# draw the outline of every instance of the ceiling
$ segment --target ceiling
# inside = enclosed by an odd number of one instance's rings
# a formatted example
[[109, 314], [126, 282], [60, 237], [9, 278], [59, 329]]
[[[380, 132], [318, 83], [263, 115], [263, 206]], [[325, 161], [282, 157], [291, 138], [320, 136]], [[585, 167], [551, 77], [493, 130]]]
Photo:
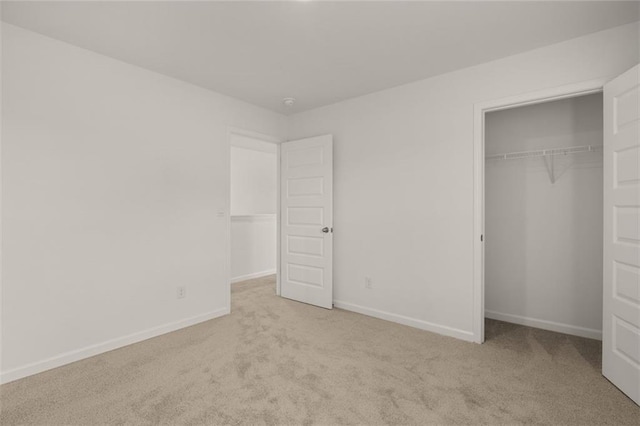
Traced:
[[[417, 1], [333, 2], [323, 1], [261, 2], [177, 1], [62, 2], [2, 1], [3, 21], [136, 65], [286, 114], [294, 113], [496, 59], [639, 20], [640, 2], [513, 2], [421, 2]], [[284, 108], [283, 97], [293, 97], [298, 100], [292, 108]]]

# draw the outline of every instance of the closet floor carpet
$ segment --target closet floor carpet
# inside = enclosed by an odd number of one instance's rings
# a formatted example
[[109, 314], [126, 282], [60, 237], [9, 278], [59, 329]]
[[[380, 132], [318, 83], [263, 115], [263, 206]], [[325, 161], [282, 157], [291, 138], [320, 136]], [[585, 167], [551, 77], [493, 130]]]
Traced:
[[71, 424], [86, 425], [109, 424], [422, 424], [514, 424], [639, 425], [640, 408], [600, 375], [600, 342], [494, 321], [487, 321], [487, 343], [478, 345], [337, 309], [329, 311], [274, 296], [274, 277], [233, 284], [232, 314], [1, 386], [0, 424]]

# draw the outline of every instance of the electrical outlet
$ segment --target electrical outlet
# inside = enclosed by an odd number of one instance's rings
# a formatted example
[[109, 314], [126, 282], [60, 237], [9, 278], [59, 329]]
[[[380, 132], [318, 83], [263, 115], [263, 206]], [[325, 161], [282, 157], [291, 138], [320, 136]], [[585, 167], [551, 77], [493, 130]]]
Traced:
[[178, 286], [177, 289], [177, 298], [180, 299], [185, 297], [186, 295], [186, 287], [184, 286]]
[[365, 277], [365, 285], [364, 283], [365, 288], [370, 289], [374, 288], [373, 287], [372, 280], [370, 277]]

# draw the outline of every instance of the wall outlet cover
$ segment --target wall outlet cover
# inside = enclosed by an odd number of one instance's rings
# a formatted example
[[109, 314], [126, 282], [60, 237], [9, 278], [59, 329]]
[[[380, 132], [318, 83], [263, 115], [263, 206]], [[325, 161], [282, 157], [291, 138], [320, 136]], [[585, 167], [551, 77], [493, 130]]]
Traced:
[[186, 287], [184, 286], [181, 286], [177, 287], [177, 297], [178, 299], [183, 298], [186, 296]]

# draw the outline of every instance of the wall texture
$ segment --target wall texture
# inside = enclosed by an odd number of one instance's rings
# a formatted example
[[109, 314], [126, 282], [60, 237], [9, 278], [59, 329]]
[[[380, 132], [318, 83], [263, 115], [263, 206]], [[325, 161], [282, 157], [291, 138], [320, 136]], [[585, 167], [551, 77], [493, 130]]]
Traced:
[[[290, 139], [328, 133], [334, 134], [334, 195], [334, 295], [337, 306], [466, 339], [472, 340], [473, 286], [473, 110], [475, 103], [620, 74], [639, 61], [639, 26], [635, 23], [380, 92], [291, 116]], [[364, 276], [372, 277], [373, 289], [364, 288]]]
[[257, 140], [253, 141], [254, 149], [234, 146], [235, 138], [232, 134], [231, 145], [231, 275], [233, 282], [276, 273], [277, 223], [276, 219], [277, 201], [277, 158], [276, 145]]
[[[603, 184], [602, 151], [554, 157], [554, 184], [543, 158], [485, 162], [485, 307], [489, 317], [595, 338], [600, 337], [602, 328]], [[602, 93], [586, 96], [489, 113], [485, 122], [485, 145], [487, 155], [510, 152], [588, 145], [603, 147], [603, 116]]]
[[[7, 381], [229, 312], [228, 263], [229, 162], [228, 125], [281, 137], [286, 133], [287, 122], [284, 116], [9, 25], [2, 23], [2, 102], [3, 116], [2, 139], [2, 258], [2, 381]], [[186, 286], [186, 298], [177, 299], [177, 286]]]

